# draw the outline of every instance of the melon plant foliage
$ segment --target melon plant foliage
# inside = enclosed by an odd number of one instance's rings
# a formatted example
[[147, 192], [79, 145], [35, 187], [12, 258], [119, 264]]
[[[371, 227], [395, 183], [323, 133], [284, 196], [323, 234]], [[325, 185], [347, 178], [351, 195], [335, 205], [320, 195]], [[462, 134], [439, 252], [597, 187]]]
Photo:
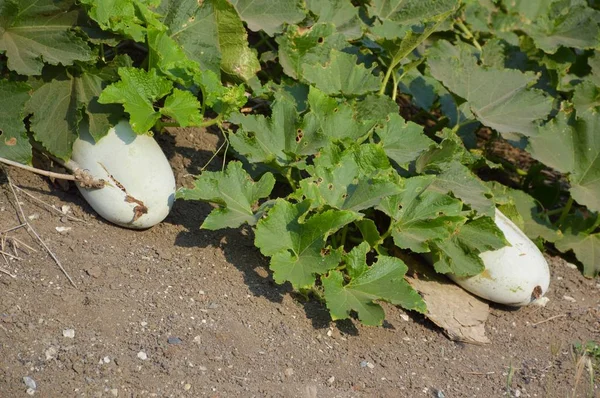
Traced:
[[[531, 239], [576, 258], [587, 278], [600, 274], [600, 6], [592, 0], [318, 0], [0, 0], [0, 157], [28, 164], [34, 149], [67, 161], [81, 124], [87, 123], [97, 141], [121, 118], [127, 117], [136, 133], [159, 132], [166, 126], [217, 126], [227, 139], [229, 163], [221, 170], [202, 172], [193, 187], [180, 189], [178, 198], [211, 202], [216, 206], [203, 222], [203, 229], [252, 227], [257, 248], [268, 257], [274, 280], [323, 299], [334, 320], [356, 315], [364, 324], [380, 325], [385, 317], [379, 300], [423, 313], [427, 307], [404, 278], [409, 267], [394, 254], [399, 250], [429, 255], [436, 272], [475, 276], [484, 269], [478, 253], [503, 247], [507, 242], [492, 220], [496, 206], [513, 219]], [[498, 144], [515, 146], [506, 159], [494, 149]], [[524, 162], [515, 162], [514, 154], [529, 153]]]

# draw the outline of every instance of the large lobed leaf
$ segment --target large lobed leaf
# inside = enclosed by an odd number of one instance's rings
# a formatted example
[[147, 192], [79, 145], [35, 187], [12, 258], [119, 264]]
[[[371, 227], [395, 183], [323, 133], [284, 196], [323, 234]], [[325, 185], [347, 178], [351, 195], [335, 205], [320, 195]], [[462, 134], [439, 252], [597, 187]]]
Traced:
[[30, 120], [30, 130], [36, 139], [53, 155], [66, 160], [70, 157], [73, 143], [78, 136], [80, 122], [85, 118], [93, 138], [97, 140], [104, 136], [113, 125], [117, 123], [122, 114], [119, 107], [99, 103], [99, 96], [105, 85], [112, 77], [107, 67], [103, 70], [92, 70], [76, 75], [65, 74], [61, 72], [46, 81], [39, 81], [25, 106], [25, 114], [33, 114]]
[[331, 210], [316, 214], [309, 217], [307, 213], [310, 207], [309, 201], [293, 204], [283, 199], [277, 199], [265, 217], [258, 222], [255, 235], [255, 243], [264, 255], [271, 257], [270, 267], [274, 274], [275, 281], [280, 284], [289, 281], [295, 289], [303, 289], [314, 285], [317, 274], [323, 274], [336, 267], [341, 259], [340, 251], [326, 248], [326, 241], [329, 236], [347, 224], [360, 218], [360, 214], [348, 211]]
[[221, 172], [203, 172], [196, 180], [193, 188], [182, 188], [177, 193], [177, 197], [186, 200], [201, 200], [218, 204], [219, 208], [212, 211], [202, 224], [202, 228], [213, 230], [224, 228], [236, 228], [245, 223], [254, 226], [262, 213], [256, 212], [254, 208], [259, 200], [269, 196], [273, 188], [275, 180], [272, 174], [268, 173], [262, 176], [259, 181], [254, 182], [243, 168], [240, 162], [233, 161], [229, 163], [226, 170]]
[[26, 164], [31, 163], [32, 155], [31, 147], [23, 120], [23, 113], [24, 105], [30, 99], [29, 91], [31, 88], [28, 84], [21, 82], [13, 82], [2, 79], [0, 82], [0, 157]]
[[326, 206], [344, 210], [360, 211], [377, 205], [381, 199], [396, 194], [400, 191], [400, 187], [394, 179], [395, 172], [391, 168], [387, 157], [381, 147], [371, 144], [372, 145], [353, 146], [342, 153], [332, 162], [330, 157], [323, 155], [315, 159], [314, 165], [307, 168], [310, 177], [300, 181], [300, 190], [295, 193], [311, 200], [312, 207]]
[[[344, 275], [338, 271], [331, 271], [322, 281], [325, 292], [326, 303], [333, 320], [348, 318], [351, 311], [356, 311], [361, 322], [367, 325], [381, 325], [384, 319], [384, 312], [380, 305], [374, 302], [378, 300], [383, 300], [410, 310], [415, 310], [422, 313], [426, 312], [426, 305], [420, 295], [409, 285], [404, 276], [408, 268], [400, 259], [386, 256], [379, 256], [377, 262], [368, 267], [366, 263], [366, 258], [364, 254], [357, 255], [351, 252], [355, 261], [354, 268], [361, 264], [360, 271], [355, 274], [350, 282], [344, 284]], [[360, 246], [354, 249], [361, 250]]]
[[537, 133], [537, 121], [544, 119], [548, 116], [552, 108], [552, 98], [545, 96], [541, 91], [528, 88], [538, 79], [533, 73], [523, 73], [517, 70], [507, 69], [496, 69], [486, 68], [477, 64], [477, 60], [472, 54], [473, 49], [463, 44], [456, 46], [444, 41], [440, 41], [430, 50], [428, 61], [432, 75], [439, 80], [452, 92], [466, 100], [471, 111], [480, 122], [487, 126], [495, 129], [501, 133], [519, 133], [529, 137]]
[[169, 28], [170, 36], [182, 47], [184, 52], [190, 59], [199, 63], [202, 70], [207, 69], [219, 75], [220, 71], [245, 81], [251, 79], [261, 68], [255, 51], [248, 46], [247, 33], [239, 16], [233, 5], [225, 0], [208, 0], [201, 2], [194, 0], [162, 0], [159, 11], [164, 17], [163, 23]]
[[77, 11], [68, 12], [74, 1], [32, 0], [5, 0], [0, 3], [0, 52], [5, 52], [8, 59], [8, 68], [22, 75], [40, 75], [44, 63], [55, 65], [71, 65], [76, 61], [92, 61], [92, 51], [84, 40], [76, 35], [73, 30], [77, 25], [79, 15]]
[[330, 51], [329, 59], [326, 63], [317, 65], [307, 64], [303, 66], [303, 74], [304, 78], [324, 92], [330, 95], [357, 96], [373, 92], [378, 90], [381, 84], [381, 77], [373, 74], [374, 67], [368, 68], [361, 64], [357, 64], [358, 59], [356, 55], [345, 53], [334, 49]]
[[280, 33], [284, 24], [292, 24], [300, 22], [305, 17], [305, 13], [302, 8], [302, 3], [298, 0], [229, 0], [235, 8], [242, 19], [247, 23], [249, 28], [254, 31], [258, 31], [262, 30], [272, 37], [276, 33]]
[[568, 173], [571, 186], [570, 190], [573, 198], [579, 203], [586, 206], [593, 211], [600, 212], [600, 134], [600, 114], [596, 111], [589, 111], [575, 117], [561, 113], [552, 121], [541, 127], [538, 135], [530, 138], [530, 145], [527, 149], [535, 159], [563, 173]]

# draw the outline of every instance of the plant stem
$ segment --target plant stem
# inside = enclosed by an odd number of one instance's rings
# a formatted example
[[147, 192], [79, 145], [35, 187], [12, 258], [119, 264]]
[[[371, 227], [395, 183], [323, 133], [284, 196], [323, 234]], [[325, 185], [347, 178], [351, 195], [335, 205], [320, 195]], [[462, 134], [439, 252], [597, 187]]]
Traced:
[[584, 232], [587, 234], [592, 234], [599, 226], [600, 228], [600, 214], [596, 214], [596, 220], [594, 224]]
[[392, 94], [392, 98], [394, 102], [396, 101], [398, 89], [398, 81], [394, 72], [392, 75], [393, 85], [394, 83]]
[[556, 226], [560, 227], [563, 223], [568, 215], [574, 202], [573, 197], [569, 196], [568, 200], [562, 211], [562, 212], [556, 224]]
[[341, 241], [340, 246], [343, 247], [345, 246], [346, 238], [347, 237], [348, 225], [345, 225], [342, 230]]
[[284, 175], [288, 182], [290, 186], [293, 190], [295, 192], [297, 188], [294, 180], [292, 174], [292, 169], [293, 168], [289, 167]]
[[218, 118], [207, 120], [205, 121], [200, 124], [199, 127], [208, 127], [217, 124], [221, 123], [221, 117], [216, 117]]
[[34, 173], [52, 178], [62, 179], [65, 180], [76, 181], [75, 175], [59, 173], [39, 169], [29, 166], [0, 157], [0, 162], [11, 166], [20, 168]]
[[482, 52], [482, 48], [473, 34], [463, 22], [459, 19], [458, 18], [455, 22], [456, 24], [463, 33], [467, 39], [471, 40], [479, 52]]
[[383, 81], [379, 91], [379, 95], [383, 95], [385, 94], [385, 90], [387, 86], [389, 80], [395, 67], [395, 65], [393, 61], [392, 61], [387, 70]]

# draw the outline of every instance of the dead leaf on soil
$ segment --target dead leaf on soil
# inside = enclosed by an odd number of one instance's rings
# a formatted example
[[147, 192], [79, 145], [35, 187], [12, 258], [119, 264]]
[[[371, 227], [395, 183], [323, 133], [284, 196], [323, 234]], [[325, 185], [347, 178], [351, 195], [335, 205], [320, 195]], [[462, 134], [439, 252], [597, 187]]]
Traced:
[[408, 266], [413, 276], [407, 277], [407, 281], [420, 293], [427, 305], [428, 312], [425, 316], [444, 330], [447, 336], [452, 340], [475, 344], [489, 344], [490, 340], [485, 336], [485, 323], [489, 314], [489, 308], [488, 304], [467, 292], [442, 275], [437, 274], [428, 267], [423, 265], [419, 260], [403, 253], [396, 253]]

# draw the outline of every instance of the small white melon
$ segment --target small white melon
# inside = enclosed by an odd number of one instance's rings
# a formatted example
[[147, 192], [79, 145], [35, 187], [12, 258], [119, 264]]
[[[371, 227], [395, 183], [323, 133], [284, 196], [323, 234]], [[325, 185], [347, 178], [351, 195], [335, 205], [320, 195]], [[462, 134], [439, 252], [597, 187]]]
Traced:
[[447, 276], [464, 289], [478, 296], [494, 302], [512, 306], [521, 306], [529, 304], [544, 295], [549, 287], [550, 279], [549, 267], [543, 255], [537, 247], [514, 223], [498, 210], [495, 211], [495, 223], [504, 234], [510, 245], [498, 250], [481, 253], [480, 256], [485, 266], [485, 270], [480, 274], [470, 277], [461, 277], [449, 274]]
[[80, 129], [80, 135], [73, 145], [72, 160], [96, 178], [105, 180], [107, 184], [103, 189], [87, 189], [77, 185], [82, 195], [95, 211], [108, 221], [127, 228], [140, 229], [148, 228], [162, 221], [169, 213], [174, 202], [176, 186], [173, 172], [167, 159], [156, 141], [150, 135], [138, 135], [132, 130], [128, 121], [122, 120], [96, 143], [85, 126]]

